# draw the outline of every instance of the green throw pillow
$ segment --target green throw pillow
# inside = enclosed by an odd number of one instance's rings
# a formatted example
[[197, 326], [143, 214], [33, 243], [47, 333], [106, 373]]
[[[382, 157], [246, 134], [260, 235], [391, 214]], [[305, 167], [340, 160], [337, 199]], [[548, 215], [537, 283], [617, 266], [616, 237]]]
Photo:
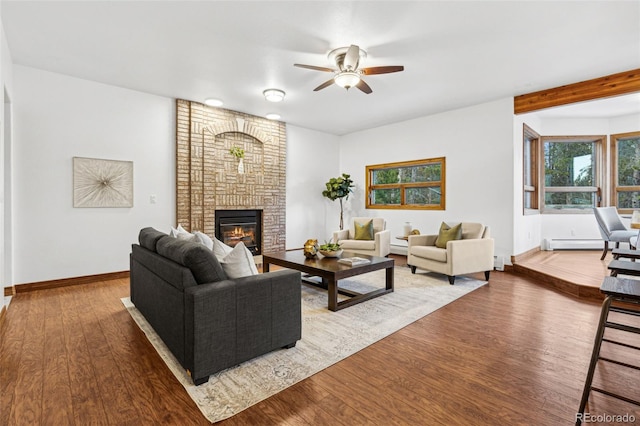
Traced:
[[438, 236], [436, 240], [435, 245], [440, 248], [446, 248], [447, 242], [449, 241], [462, 239], [462, 234], [461, 223], [456, 225], [450, 228], [446, 223], [442, 222]]
[[364, 223], [354, 222], [355, 232], [355, 240], [374, 240], [373, 222], [370, 220]]

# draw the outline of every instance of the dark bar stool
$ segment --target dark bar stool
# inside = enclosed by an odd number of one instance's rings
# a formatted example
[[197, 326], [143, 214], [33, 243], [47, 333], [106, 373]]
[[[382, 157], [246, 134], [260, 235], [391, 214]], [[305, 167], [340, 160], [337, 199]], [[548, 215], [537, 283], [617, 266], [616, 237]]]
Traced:
[[590, 364], [575, 424], [580, 426], [588, 400], [591, 391], [595, 391], [632, 404], [640, 406], [640, 402], [624, 396], [592, 386], [593, 377], [598, 360], [609, 362], [627, 368], [640, 370], [640, 367], [600, 356], [601, 342], [607, 342], [640, 351], [640, 347], [634, 346], [604, 338], [605, 327], [611, 328], [640, 335], [640, 328], [608, 321], [609, 312], [614, 312], [636, 316], [640, 316], [640, 309], [625, 307], [612, 306], [612, 302], [622, 302], [640, 305], [640, 280], [619, 278], [610, 276], [604, 278], [600, 291], [606, 295], [602, 308], [599, 323], [597, 330]]

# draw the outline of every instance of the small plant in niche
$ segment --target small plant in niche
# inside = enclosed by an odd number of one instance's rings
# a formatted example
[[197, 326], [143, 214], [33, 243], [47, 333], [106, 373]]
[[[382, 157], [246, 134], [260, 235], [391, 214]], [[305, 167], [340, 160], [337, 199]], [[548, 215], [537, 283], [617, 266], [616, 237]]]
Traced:
[[230, 150], [229, 152], [237, 158], [240, 159], [244, 158], [245, 153], [244, 149], [237, 146], [233, 146]]

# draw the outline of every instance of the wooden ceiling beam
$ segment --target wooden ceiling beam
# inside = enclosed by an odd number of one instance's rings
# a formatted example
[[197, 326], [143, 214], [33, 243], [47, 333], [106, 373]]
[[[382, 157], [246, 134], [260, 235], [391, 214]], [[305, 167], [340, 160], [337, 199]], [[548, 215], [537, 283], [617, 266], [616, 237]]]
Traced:
[[635, 69], [577, 83], [562, 86], [554, 88], [517, 96], [514, 99], [514, 114], [520, 114], [557, 106], [632, 93], [636, 92], [640, 92], [640, 69]]

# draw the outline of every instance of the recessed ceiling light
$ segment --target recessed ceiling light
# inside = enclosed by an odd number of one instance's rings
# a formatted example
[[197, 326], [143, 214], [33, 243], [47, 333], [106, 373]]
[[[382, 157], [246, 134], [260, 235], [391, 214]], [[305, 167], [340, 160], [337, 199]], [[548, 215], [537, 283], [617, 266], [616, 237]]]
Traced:
[[208, 98], [206, 99], [205, 99], [204, 103], [209, 106], [219, 107], [223, 105], [223, 103], [221, 100], [213, 98]]
[[285, 96], [285, 92], [281, 90], [277, 89], [267, 89], [262, 92], [265, 98], [265, 99], [271, 102], [279, 102], [283, 100]]
[[282, 117], [279, 114], [275, 113], [267, 113], [265, 117], [270, 120], [278, 120]]

